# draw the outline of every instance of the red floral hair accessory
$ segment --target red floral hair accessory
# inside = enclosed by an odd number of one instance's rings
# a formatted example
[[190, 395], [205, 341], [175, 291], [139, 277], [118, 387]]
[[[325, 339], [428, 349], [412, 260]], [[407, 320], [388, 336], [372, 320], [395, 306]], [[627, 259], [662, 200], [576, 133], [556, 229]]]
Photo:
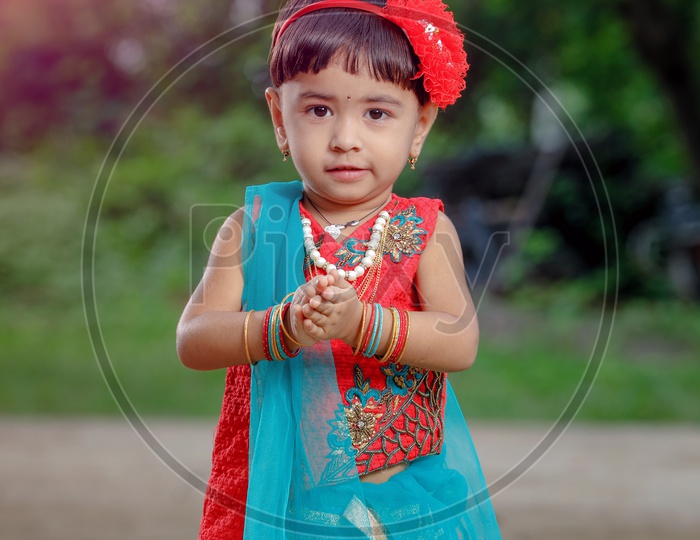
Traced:
[[419, 60], [419, 70], [414, 78], [423, 77], [424, 86], [432, 101], [443, 109], [449, 105], [454, 104], [466, 86], [465, 79], [469, 67], [463, 45], [464, 37], [455, 23], [453, 14], [447, 10], [447, 6], [440, 0], [388, 0], [383, 8], [360, 0], [322, 0], [303, 7], [290, 16], [282, 25], [276, 35], [273, 47], [287, 28], [297, 19], [309, 13], [323, 9], [340, 8], [354, 9], [373, 13], [390, 21], [403, 30]]

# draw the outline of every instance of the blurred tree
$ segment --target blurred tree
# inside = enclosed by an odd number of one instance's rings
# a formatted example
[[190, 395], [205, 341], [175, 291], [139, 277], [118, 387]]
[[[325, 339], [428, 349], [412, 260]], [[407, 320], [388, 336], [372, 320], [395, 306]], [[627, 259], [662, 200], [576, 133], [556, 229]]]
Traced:
[[[49, 133], [59, 131], [63, 134], [113, 134], [131, 109], [151, 86], [169, 69], [203, 43], [230, 26], [231, 0], [210, 0], [202, 5], [180, 0], [31, 0], [31, 8], [22, 0], [4, 0], [0, 5], [0, 117], [0, 149], [30, 150]], [[201, 64], [195, 74], [186, 78], [176, 93], [180, 95], [198, 95], [206, 104], [223, 103], [228, 96], [229, 82], [234, 79], [227, 72], [223, 56]]]
[[699, 13], [698, 3], [690, 0], [620, 0], [619, 5], [620, 11], [630, 30], [634, 44], [640, 57], [644, 61], [656, 78], [672, 106], [678, 126], [694, 169], [689, 178], [696, 196], [700, 196], [700, 98], [700, 78], [696, 59], [698, 50], [697, 33]]
[[[458, 21], [464, 23], [469, 55], [472, 66], [468, 79], [468, 99], [460, 101], [451, 113], [452, 137], [468, 136], [462, 140], [489, 144], [521, 141], [529, 136], [534, 94], [542, 91], [542, 82], [550, 88], [587, 137], [616, 132], [630, 139], [632, 150], [643, 159], [642, 172], [657, 179], [685, 177], [692, 181], [700, 176], [700, 153], [698, 149], [698, 78], [700, 59], [694, 52], [700, 49], [700, 34], [694, 32], [700, 16], [700, 3], [689, 0], [610, 1], [534, 0], [526, 3], [509, 0], [471, 0], [465, 3], [453, 3]], [[635, 23], [636, 32], [631, 31], [633, 20], [647, 21], [647, 25]], [[653, 55], [645, 53], [640, 43], [655, 50]], [[620, 9], [621, 3], [633, 7]], [[657, 8], [643, 8], [648, 3]], [[567, 126], [568, 118], [560, 118]]]
[[[536, 0], [526, 3], [507, 0], [452, 2], [457, 21], [465, 24], [471, 68], [465, 97], [441, 121], [437, 128], [447, 135], [438, 147], [456, 153], [477, 140], [488, 144], [521, 141], [528, 136], [532, 101], [540, 83], [524, 71], [526, 66], [553, 89], [585, 133], [627, 132], [637, 153], [645, 158], [645, 171], [656, 177], [688, 176], [700, 183], [700, 114], [697, 100], [699, 59], [693, 53], [700, 45], [696, 31], [700, 3], [689, 0], [593, 0], [583, 3], [570, 0]], [[113, 134], [134, 105], [163, 74], [207, 41], [222, 34], [221, 49], [200, 62], [168, 91], [168, 102], [196, 102], [211, 114], [219, 114], [231, 106], [246, 103], [261, 107], [260, 93], [267, 81], [265, 70], [269, 32], [264, 29], [275, 17], [262, 18], [250, 35], [231, 43], [230, 27], [278, 10], [281, 0], [209, 0], [201, 3], [173, 0], [30, 0], [5, 0], [0, 3], [0, 89], [0, 148], [31, 148], [51, 131]]]

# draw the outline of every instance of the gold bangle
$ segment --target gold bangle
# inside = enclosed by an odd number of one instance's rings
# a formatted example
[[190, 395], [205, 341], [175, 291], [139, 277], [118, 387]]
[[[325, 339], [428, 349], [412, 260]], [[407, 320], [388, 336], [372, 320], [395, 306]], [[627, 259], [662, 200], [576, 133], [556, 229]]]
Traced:
[[291, 343], [299, 348], [303, 347], [303, 345], [293, 338], [284, 325], [283, 314], [280, 317], [280, 325], [282, 330], [284, 334], [289, 340]]
[[284, 297], [280, 303], [280, 305], [282, 305], [283, 307], [284, 304], [290, 297], [294, 296], [295, 292], [291, 292]]
[[399, 340], [399, 332], [400, 326], [398, 309], [391, 307], [389, 309], [392, 315], [392, 331], [387, 350], [382, 357], [375, 355], [375, 357], [380, 363], [384, 363], [388, 361], [394, 353]]
[[[300, 348], [304, 346], [293, 338], [290, 333], [286, 328], [284, 324], [284, 320], [281, 315], [280, 321], [280, 325], [284, 334], [292, 343]], [[285, 305], [286, 300], [295, 295], [294, 291], [285, 296], [282, 301], [280, 305], [284, 308], [284, 303]]]
[[244, 322], [244, 346], [247, 360], [250, 365], [255, 365], [252, 360], [250, 354], [248, 342], [248, 327], [250, 318], [254, 310], [250, 310], [246, 315]]
[[365, 332], [364, 330], [366, 319], [367, 303], [361, 300], [362, 304], [362, 315], [360, 327], [360, 332], [357, 344], [353, 353], [356, 357], [360, 350], [363, 340]]

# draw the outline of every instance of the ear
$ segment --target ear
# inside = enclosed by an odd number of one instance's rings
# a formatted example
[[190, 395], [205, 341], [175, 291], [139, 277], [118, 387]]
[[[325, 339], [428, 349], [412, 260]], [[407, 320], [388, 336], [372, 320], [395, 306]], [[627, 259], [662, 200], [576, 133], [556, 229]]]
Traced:
[[286, 136], [286, 132], [284, 128], [283, 117], [281, 109], [281, 98], [278, 90], [273, 88], [267, 88], [265, 92], [265, 96], [268, 104], [275, 133], [276, 140], [280, 151], [284, 152], [289, 149], [288, 141]]
[[416, 157], [420, 154], [423, 145], [436, 119], [438, 111], [438, 107], [435, 103], [429, 102], [420, 108], [414, 136], [411, 147], [410, 155]]

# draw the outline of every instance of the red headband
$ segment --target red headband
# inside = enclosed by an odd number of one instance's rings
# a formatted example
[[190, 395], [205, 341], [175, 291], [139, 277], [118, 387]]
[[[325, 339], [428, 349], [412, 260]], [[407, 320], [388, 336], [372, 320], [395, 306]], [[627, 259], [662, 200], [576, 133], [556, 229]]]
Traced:
[[452, 14], [441, 0], [387, 0], [385, 8], [359, 0], [322, 0], [303, 7], [290, 16], [282, 25], [277, 33], [273, 45], [273, 49], [282, 35], [293, 22], [307, 14], [324, 9], [339, 8], [353, 9], [372, 13], [390, 21], [403, 30], [419, 60], [418, 72], [415, 78], [423, 77], [424, 86], [432, 101], [442, 108], [455, 102], [466, 85], [464, 80], [469, 67], [463, 45], [464, 37], [457, 27]]

